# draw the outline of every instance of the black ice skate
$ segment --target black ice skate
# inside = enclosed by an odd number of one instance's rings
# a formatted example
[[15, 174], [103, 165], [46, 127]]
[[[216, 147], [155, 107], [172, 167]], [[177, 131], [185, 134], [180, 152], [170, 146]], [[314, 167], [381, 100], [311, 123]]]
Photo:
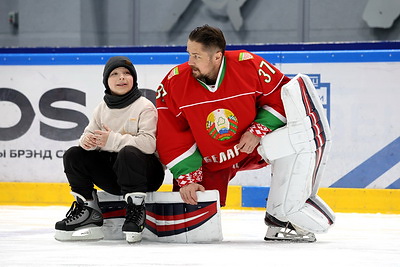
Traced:
[[145, 205], [145, 201], [146, 193], [134, 193], [126, 194], [125, 199], [127, 203], [126, 212], [126, 219], [122, 228], [122, 230], [126, 237], [126, 241], [129, 243], [133, 243], [141, 241], [142, 237], [142, 232], [145, 227], [146, 214]]
[[279, 241], [302, 242], [315, 242], [316, 240], [315, 236], [313, 233], [305, 231], [294, 226], [289, 222], [283, 222], [277, 219], [270, 214], [266, 213], [264, 221], [268, 227], [266, 235], [264, 238], [265, 241]]
[[93, 200], [87, 200], [79, 194], [72, 192], [71, 193], [76, 199], [67, 213], [65, 219], [56, 223], [55, 228], [56, 230], [55, 235], [55, 239], [61, 241], [95, 240], [99, 240], [104, 238], [101, 228], [103, 224], [103, 218], [98, 202], [96, 191], [92, 192]]

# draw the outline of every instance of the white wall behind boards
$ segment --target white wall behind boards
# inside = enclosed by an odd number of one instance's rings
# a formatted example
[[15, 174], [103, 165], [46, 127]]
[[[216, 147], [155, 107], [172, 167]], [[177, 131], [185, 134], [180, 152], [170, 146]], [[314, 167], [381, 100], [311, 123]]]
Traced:
[[[400, 75], [400, 61], [387, 60], [368, 62], [346, 60], [341, 62], [290, 62], [283, 60], [275, 64], [287, 75], [294, 75], [300, 72], [307, 74], [312, 78], [324, 104], [331, 125], [333, 136], [333, 144], [322, 187], [393, 188], [399, 188], [400, 168], [400, 126], [398, 114], [400, 114], [400, 92], [397, 80]], [[66, 182], [62, 164], [62, 153], [70, 147], [77, 144], [77, 139], [95, 107], [103, 97], [102, 64], [77, 64], [37, 65], [5, 64], [0, 63], [0, 172], [0, 181], [15, 182]], [[155, 90], [162, 79], [175, 64], [152, 64], [136, 64], [139, 88]], [[240, 173], [230, 184], [245, 185], [268, 186], [270, 182], [270, 168]], [[168, 173], [165, 183], [171, 183], [171, 178]]]

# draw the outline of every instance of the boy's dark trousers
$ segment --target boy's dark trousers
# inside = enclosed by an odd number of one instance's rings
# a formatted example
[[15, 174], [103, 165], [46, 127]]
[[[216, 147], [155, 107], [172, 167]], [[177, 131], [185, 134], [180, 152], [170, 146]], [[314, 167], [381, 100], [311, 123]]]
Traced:
[[67, 150], [63, 157], [64, 169], [72, 191], [80, 194], [87, 199], [91, 199], [93, 190], [95, 185], [107, 192], [116, 195], [122, 195], [133, 192], [148, 192], [155, 191], [162, 185], [164, 177], [164, 169], [157, 157], [153, 154], [145, 154], [138, 149], [132, 146], [126, 146], [118, 152], [95, 151], [88, 151], [78, 146], [74, 146]]

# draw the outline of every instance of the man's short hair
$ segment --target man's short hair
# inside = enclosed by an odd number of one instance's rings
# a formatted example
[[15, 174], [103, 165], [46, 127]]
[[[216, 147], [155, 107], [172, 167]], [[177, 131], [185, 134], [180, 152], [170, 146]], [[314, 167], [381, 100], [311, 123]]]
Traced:
[[195, 28], [189, 35], [189, 40], [192, 41], [200, 43], [207, 49], [214, 48], [214, 47], [220, 49], [223, 55], [224, 54], [226, 46], [226, 42], [222, 31], [218, 28], [212, 27], [206, 24], [205, 25]]

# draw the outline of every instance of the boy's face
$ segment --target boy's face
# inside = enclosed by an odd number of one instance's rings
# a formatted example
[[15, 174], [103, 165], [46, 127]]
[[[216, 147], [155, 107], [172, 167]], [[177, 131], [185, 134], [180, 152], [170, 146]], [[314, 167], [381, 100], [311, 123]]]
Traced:
[[108, 84], [110, 88], [113, 95], [123, 95], [130, 91], [132, 89], [134, 81], [133, 82], [133, 77], [128, 69], [124, 67], [118, 67], [113, 70], [110, 74], [108, 78]]

